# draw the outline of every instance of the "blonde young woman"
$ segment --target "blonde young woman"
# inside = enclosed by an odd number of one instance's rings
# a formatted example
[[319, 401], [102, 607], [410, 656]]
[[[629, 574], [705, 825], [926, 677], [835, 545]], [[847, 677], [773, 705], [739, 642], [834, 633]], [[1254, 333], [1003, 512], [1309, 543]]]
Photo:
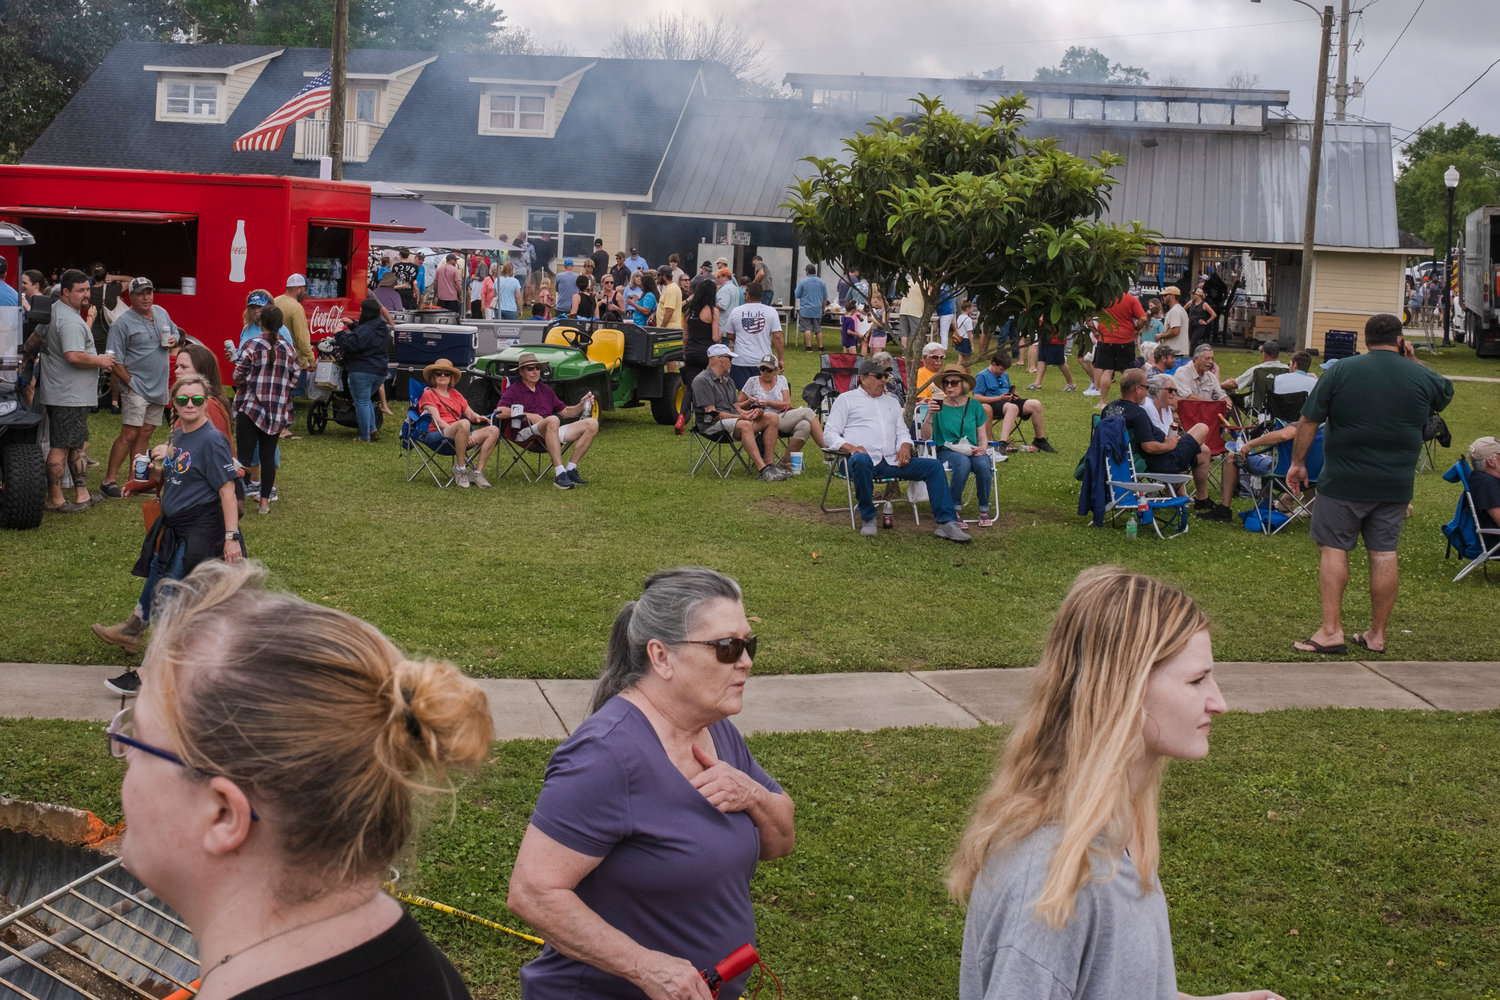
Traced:
[[[139, 698], [107, 727], [111, 753], [129, 762], [121, 795], [128, 828], [122, 853], [128, 869], [183, 917], [200, 947], [200, 999], [316, 997], [326, 1000], [467, 1000], [469, 993], [452, 966], [380, 884], [413, 830], [413, 799], [439, 782], [446, 767], [479, 765], [489, 751], [493, 729], [484, 692], [450, 665], [406, 659], [377, 629], [347, 614], [259, 588], [262, 570], [245, 564], [206, 563], [180, 583], [161, 607], [142, 668]], [[265, 625], [274, 622], [276, 635], [296, 641], [266, 643]]]
[[[969, 902], [960, 967], [959, 1000], [1018, 997], [1087, 999], [1180, 1000], [1177, 990], [1166, 904], [1157, 875], [1159, 856], [1157, 813], [1161, 780], [1168, 762], [1206, 757], [1210, 723], [1227, 709], [1215, 681], [1207, 618], [1184, 593], [1154, 579], [1111, 566], [1081, 572], [1055, 617], [1027, 712], [1011, 735], [989, 789], [983, 794], [950, 866], [949, 892]], [[1280, 1000], [1276, 993], [1264, 990], [1223, 995], [1217, 1000]]]

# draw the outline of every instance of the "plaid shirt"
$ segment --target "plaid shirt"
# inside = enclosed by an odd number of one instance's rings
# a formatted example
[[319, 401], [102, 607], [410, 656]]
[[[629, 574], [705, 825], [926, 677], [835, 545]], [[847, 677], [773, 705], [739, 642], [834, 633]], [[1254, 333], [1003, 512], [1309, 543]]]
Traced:
[[245, 345], [235, 366], [234, 380], [238, 387], [234, 400], [236, 412], [246, 415], [258, 429], [267, 434], [278, 433], [290, 424], [293, 416], [291, 394], [301, 375], [295, 352], [279, 336], [272, 342], [258, 335]]

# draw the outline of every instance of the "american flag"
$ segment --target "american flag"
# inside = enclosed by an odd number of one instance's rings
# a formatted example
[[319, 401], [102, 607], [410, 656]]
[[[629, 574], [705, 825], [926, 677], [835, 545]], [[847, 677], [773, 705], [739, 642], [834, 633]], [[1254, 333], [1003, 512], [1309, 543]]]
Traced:
[[270, 115], [256, 127], [236, 140], [233, 147], [236, 151], [257, 150], [278, 151], [288, 126], [303, 117], [329, 107], [331, 102], [331, 68], [312, 79], [295, 95]]

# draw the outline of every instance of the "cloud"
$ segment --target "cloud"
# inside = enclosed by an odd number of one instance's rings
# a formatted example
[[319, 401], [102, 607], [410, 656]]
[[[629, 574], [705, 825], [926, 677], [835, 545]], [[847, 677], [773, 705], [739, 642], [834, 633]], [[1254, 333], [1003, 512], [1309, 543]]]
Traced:
[[[917, 18], [910, 0], [866, 0], [858, 5], [762, 0], [741, 23], [762, 45], [773, 83], [789, 72], [955, 77], [1004, 65], [1009, 79], [1030, 80], [1039, 66], [1056, 64], [1070, 44], [1099, 48], [1114, 62], [1145, 68], [1156, 79], [1175, 75], [1191, 86], [1220, 86], [1236, 70], [1258, 75], [1263, 88], [1289, 91], [1292, 114], [1312, 116], [1320, 35], [1317, 17], [1293, 0], [1152, 0], [1058, 0], [1046, 7], [1019, 0], [996, 0], [980, 5], [954, 0], [924, 0]], [[1494, 58], [1494, 0], [1445, 0], [1425, 4], [1363, 94], [1349, 101], [1349, 115], [1392, 124], [1402, 131], [1416, 128], [1476, 78]], [[1357, 0], [1365, 10], [1351, 19], [1349, 77], [1369, 78], [1407, 23], [1420, 0]], [[586, 5], [539, 5], [507, 11], [513, 20], [548, 38], [566, 41], [584, 54], [601, 54], [614, 29]], [[1487, 133], [1500, 134], [1500, 106], [1489, 99], [1500, 82], [1500, 66], [1439, 117], [1450, 124], [1464, 118]], [[647, 0], [629, 10], [639, 20], [682, 10], [678, 4]]]

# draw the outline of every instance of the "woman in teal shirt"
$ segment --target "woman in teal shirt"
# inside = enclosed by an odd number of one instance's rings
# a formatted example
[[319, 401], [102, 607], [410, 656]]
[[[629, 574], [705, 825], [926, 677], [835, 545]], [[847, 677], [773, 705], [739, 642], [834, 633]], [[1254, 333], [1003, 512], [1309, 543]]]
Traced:
[[959, 506], [971, 472], [976, 478], [979, 526], [986, 527], [993, 524], [993, 513], [990, 508], [994, 478], [994, 464], [989, 452], [988, 420], [983, 405], [968, 396], [976, 381], [961, 365], [950, 363], [942, 368], [935, 380], [942, 391], [935, 393], [923, 425], [923, 437], [937, 444], [937, 457], [950, 471], [950, 489], [955, 506]]

